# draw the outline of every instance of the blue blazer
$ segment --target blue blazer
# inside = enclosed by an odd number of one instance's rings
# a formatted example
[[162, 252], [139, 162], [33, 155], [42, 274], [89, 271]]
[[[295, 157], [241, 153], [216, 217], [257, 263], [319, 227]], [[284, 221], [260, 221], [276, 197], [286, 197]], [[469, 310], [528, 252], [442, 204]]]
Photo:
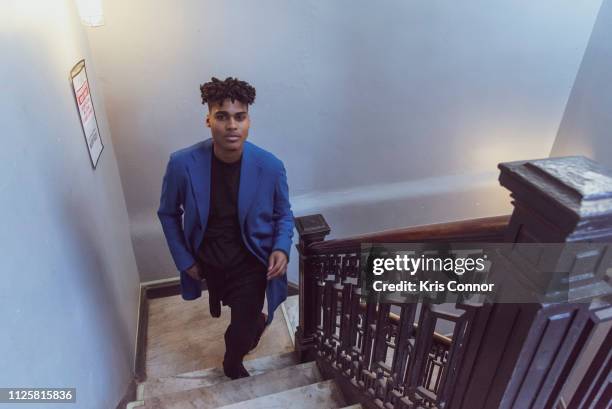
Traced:
[[[202, 242], [206, 228], [209, 211], [210, 193], [210, 181], [212, 150], [212, 138], [171, 154], [164, 177], [158, 215], [172, 256], [176, 266], [180, 272], [181, 294], [184, 300], [192, 300], [201, 297], [201, 282], [190, 277], [185, 271], [196, 262], [196, 254]], [[246, 141], [244, 145], [240, 174], [240, 182], [238, 196], [238, 212], [241, 231], [245, 245], [267, 268], [269, 255], [272, 251], [281, 250], [289, 257], [294, 227], [293, 218], [289, 200], [286, 173], [283, 163], [272, 154]], [[275, 309], [287, 298], [287, 278], [285, 274], [268, 281], [266, 291], [268, 310], [268, 325], [272, 320]]]

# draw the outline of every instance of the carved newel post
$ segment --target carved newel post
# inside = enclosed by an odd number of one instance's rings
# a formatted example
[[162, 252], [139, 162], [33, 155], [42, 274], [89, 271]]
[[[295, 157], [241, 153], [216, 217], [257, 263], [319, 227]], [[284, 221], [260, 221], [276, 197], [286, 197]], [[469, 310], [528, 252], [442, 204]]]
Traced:
[[475, 409], [534, 409], [555, 408], [559, 396], [577, 361], [581, 359], [588, 343], [595, 342], [599, 351], [580, 382], [568, 408], [603, 408], [610, 396], [608, 376], [611, 363], [610, 332], [604, 340], [593, 340], [593, 334], [598, 325], [612, 318], [609, 277], [612, 267], [612, 173], [584, 156], [500, 163], [500, 183], [511, 191], [514, 209], [506, 234], [506, 241], [516, 243], [584, 243], [579, 246], [559, 246], [559, 257], [552, 262], [536, 250], [509, 257], [507, 274], [519, 277], [524, 288], [538, 288], [549, 271], [564, 271], [571, 302], [547, 301], [545, 288], [542, 301], [525, 304], [491, 304], [481, 308], [470, 330], [469, 340], [465, 348], [464, 360], [458, 372], [457, 384], [448, 408]]
[[314, 271], [311, 271], [311, 266], [309, 262], [309, 255], [308, 246], [313, 243], [323, 241], [331, 230], [324, 218], [321, 214], [307, 216], [295, 218], [295, 223], [299, 236], [299, 242], [297, 246], [299, 257], [299, 324], [295, 336], [295, 348], [302, 362], [310, 358], [309, 354], [312, 350], [314, 346], [314, 336], [316, 328], [316, 315], [317, 311], [316, 298], [316, 282], [317, 278]]

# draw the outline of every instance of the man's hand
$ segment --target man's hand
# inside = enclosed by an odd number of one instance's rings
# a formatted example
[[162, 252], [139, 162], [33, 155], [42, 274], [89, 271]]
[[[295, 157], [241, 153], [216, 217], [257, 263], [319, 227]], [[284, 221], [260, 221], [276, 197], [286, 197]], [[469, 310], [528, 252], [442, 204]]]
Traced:
[[201, 273], [200, 269], [197, 262], [196, 263], [186, 270], [185, 272], [192, 278], [199, 281], [202, 280]]
[[286, 255], [283, 251], [277, 250], [271, 253], [269, 257], [267, 277], [268, 280], [280, 276], [284, 274], [286, 270], [288, 261]]

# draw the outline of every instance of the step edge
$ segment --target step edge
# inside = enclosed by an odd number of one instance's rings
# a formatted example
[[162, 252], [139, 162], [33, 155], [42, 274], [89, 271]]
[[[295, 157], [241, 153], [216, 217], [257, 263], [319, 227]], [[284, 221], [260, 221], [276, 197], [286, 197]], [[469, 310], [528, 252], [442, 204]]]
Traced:
[[[149, 390], [153, 388], [153, 383], [158, 382], [162, 383], [167, 382], [179, 381], [181, 376], [184, 376], [183, 380], [187, 383], [191, 379], [195, 382], [200, 378], [204, 378], [207, 376], [212, 376], [215, 371], [223, 373], [222, 367], [212, 367], [201, 370], [197, 370], [170, 376], [148, 380], [137, 386], [142, 386], [142, 394], [137, 395], [137, 400], [145, 400], [172, 394], [210, 387], [232, 381], [227, 378], [220, 381], [206, 385], [192, 385], [174, 390], [163, 391], [159, 392]], [[263, 372], [251, 376], [254, 377], [300, 364], [297, 356], [293, 351], [277, 354], [264, 356], [244, 362], [261, 361], [274, 357], [269, 368]], [[197, 372], [204, 372], [193, 378], [186, 376]], [[246, 368], [249, 369], [248, 363]]]
[[[272, 396], [277, 395], [288, 393], [299, 389], [312, 388], [316, 385], [323, 384], [328, 384], [331, 388], [335, 389], [337, 395], [341, 397], [342, 401], [340, 408], [346, 408], [346, 402], [337, 383], [334, 379], [326, 379], [328, 380], [323, 380], [306, 385], [301, 386], [284, 390], [279, 392], [274, 393], [260, 396], [253, 398], [249, 400], [241, 401], [226, 405], [218, 407], [217, 409], [223, 409], [230, 408], [234, 405], [259, 399], [268, 398]], [[350, 404], [347, 408], [351, 408]]]
[[[241, 378], [232, 380], [230, 379], [226, 381], [211, 385], [166, 393], [154, 396], [151, 396], [144, 400], [145, 406], [147, 399], [162, 399], [169, 396], [191, 391], [198, 390], [212, 389], [221, 385], [226, 384], [231, 385], [232, 383], [240, 385], [238, 384], [245, 382], [244, 379], [264, 379], [265, 376], [271, 377], [273, 373], [277, 372], [286, 371], [290, 368], [298, 367], [313, 367], [317, 375], [321, 380], [314, 383], [318, 383], [324, 381], [323, 377], [315, 361], [308, 361], [310, 362], [300, 363], [277, 369], [260, 374], [248, 377], [249, 378]], [[255, 399], [263, 396], [267, 396], [267, 394], [262, 395], [250, 399]], [[294, 388], [286, 389], [290, 390], [309, 385], [305, 385]], [[243, 401], [238, 401], [231, 404], [242, 402]], [[274, 393], [281, 393], [282, 391]]]
[[[181, 373], [154, 378], [148, 379], [146, 381], [138, 383], [138, 385], [146, 385], [153, 382], [160, 381], [166, 379], [170, 379], [179, 377], [198, 372], [213, 371], [222, 367], [215, 366], [213, 367], [209, 367]], [[296, 351], [289, 351], [276, 354], [267, 355], [249, 360], [243, 362], [259, 361], [266, 359], [270, 359], [270, 357], [274, 357], [279, 360], [283, 359], [285, 357], [290, 357], [290, 355], [294, 355]], [[299, 362], [295, 356], [296, 364]]]

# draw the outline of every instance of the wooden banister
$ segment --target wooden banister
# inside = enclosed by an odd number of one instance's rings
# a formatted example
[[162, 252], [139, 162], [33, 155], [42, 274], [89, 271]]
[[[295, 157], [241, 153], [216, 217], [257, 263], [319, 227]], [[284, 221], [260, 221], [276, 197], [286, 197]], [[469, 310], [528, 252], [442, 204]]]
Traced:
[[[315, 358], [325, 376], [334, 376], [352, 403], [360, 402], [365, 408], [412, 409], [428, 408], [441, 409], [553, 409], [564, 386], [599, 324], [612, 321], [611, 288], [606, 274], [612, 264], [612, 173], [586, 158], [567, 157], [500, 164], [500, 183], [512, 192], [514, 211], [511, 215], [397, 229], [325, 241], [331, 229], [321, 214], [296, 218], [296, 226], [299, 234], [300, 272], [299, 326], [296, 335], [296, 349], [303, 360]], [[450, 313], [431, 304], [394, 304], [399, 311], [391, 312], [391, 305], [374, 299], [362, 302], [360, 261], [361, 245], [367, 243], [412, 243], [588, 243], [588, 249], [564, 248], [558, 260], [540, 257], [532, 252], [527, 255], [501, 254], [495, 273], [505, 277], [518, 277], [514, 288], [518, 291], [536, 288], [543, 276], [561, 273], [572, 274], [569, 294], [580, 298], [580, 302], [561, 302], [546, 291], [537, 302], [518, 304], [489, 303], [479, 304], [457, 302], [455, 312]], [[601, 345], [570, 402], [571, 409], [597, 408], [607, 404], [609, 388], [602, 380], [610, 366], [609, 339]], [[439, 322], [446, 322], [453, 327], [452, 337], [445, 337], [434, 332]]]
[[318, 214], [296, 218], [296, 227], [299, 233], [300, 241], [297, 247], [300, 254], [299, 313], [299, 323], [296, 333], [296, 349], [302, 360], [306, 360], [308, 354], [314, 346], [314, 340], [313, 335], [315, 330], [314, 317], [316, 308], [314, 304], [315, 290], [315, 276], [302, 273], [308, 268], [305, 264], [306, 256], [355, 252], [359, 251], [361, 243], [373, 243], [380, 242], [391, 243], [414, 242], [441, 242], [445, 241], [460, 242], [499, 242], [503, 240], [510, 216], [506, 215], [457, 221], [427, 225], [415, 226], [389, 230], [339, 239], [324, 241], [325, 236], [332, 231], [322, 215]]
[[437, 224], [425, 225], [388, 230], [379, 232], [317, 242], [310, 244], [308, 249], [311, 254], [323, 254], [351, 250], [357, 248], [363, 243], [382, 243], [459, 242], [488, 242], [492, 243], [503, 242], [506, 229], [510, 219], [510, 215], [499, 216], [464, 220]]

